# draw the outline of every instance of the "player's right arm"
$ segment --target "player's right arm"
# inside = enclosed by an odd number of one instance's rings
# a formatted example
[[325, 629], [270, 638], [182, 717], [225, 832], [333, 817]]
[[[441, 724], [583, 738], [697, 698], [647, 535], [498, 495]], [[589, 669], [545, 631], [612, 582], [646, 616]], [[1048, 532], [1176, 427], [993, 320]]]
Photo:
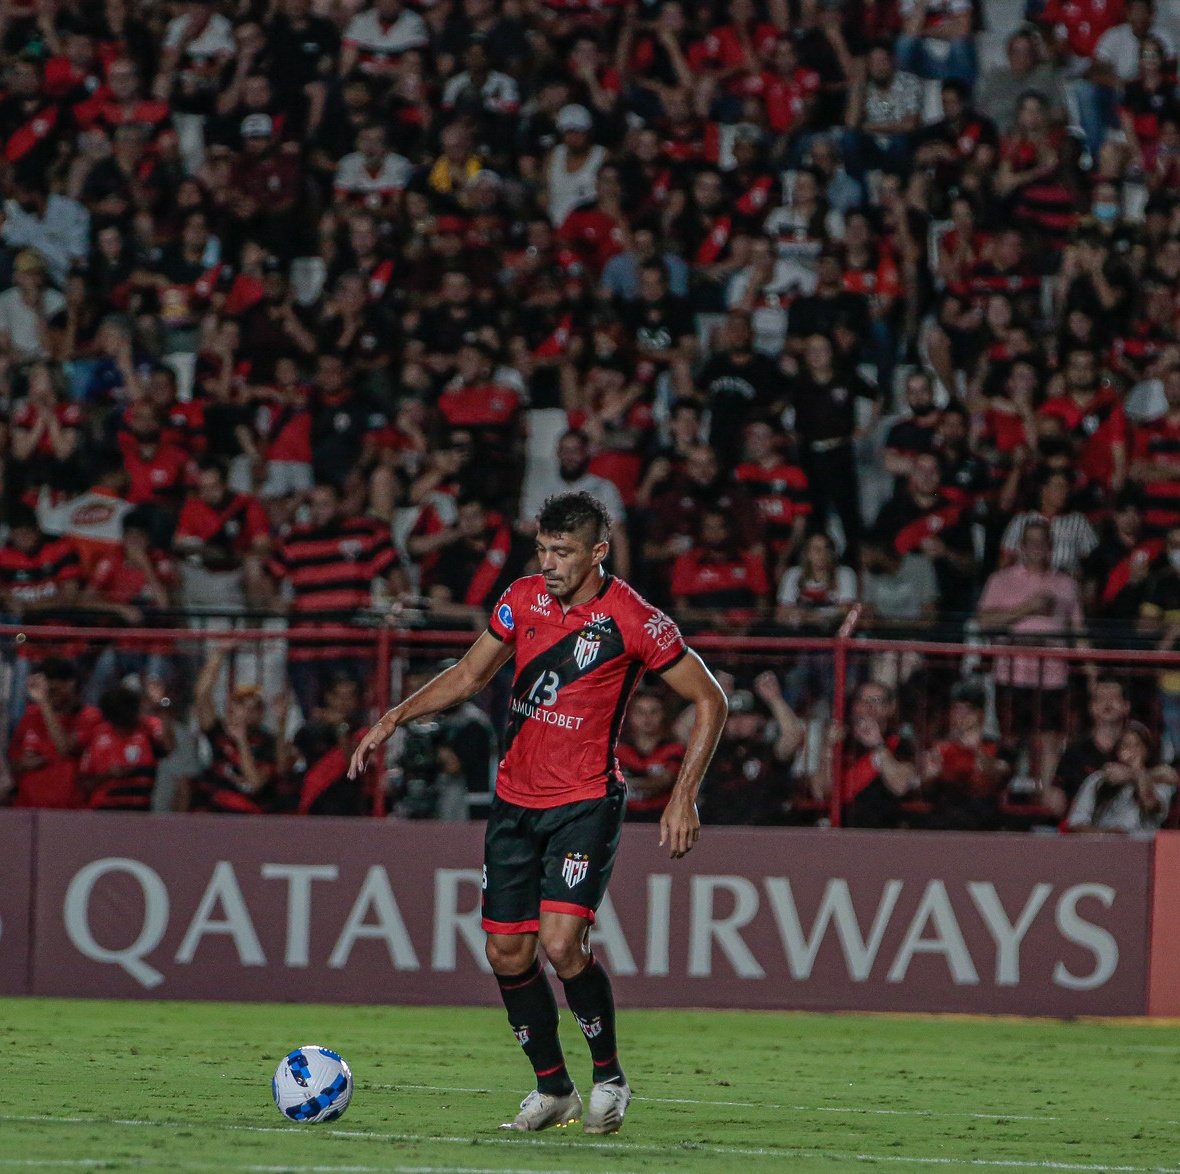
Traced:
[[437, 675], [419, 690], [385, 713], [362, 738], [351, 758], [348, 774], [351, 779], [363, 773], [369, 754], [390, 738], [400, 724], [458, 705], [480, 691], [513, 655], [514, 646], [484, 631], [458, 663]]

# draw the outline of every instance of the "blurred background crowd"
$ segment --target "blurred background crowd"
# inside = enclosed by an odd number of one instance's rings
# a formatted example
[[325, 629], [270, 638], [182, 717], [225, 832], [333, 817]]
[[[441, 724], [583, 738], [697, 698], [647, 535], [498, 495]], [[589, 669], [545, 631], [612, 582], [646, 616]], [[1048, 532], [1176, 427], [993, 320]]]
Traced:
[[[622, 0], [8, 0], [0, 6], [0, 493], [0, 606], [10, 622], [180, 626], [238, 618], [306, 632], [333, 620], [474, 631], [505, 584], [528, 568], [537, 506], [561, 488], [595, 491], [615, 517], [612, 566], [692, 632], [832, 634], [854, 607], [862, 630], [955, 639], [1010, 639], [1172, 650], [1180, 633], [1180, 114], [1176, 12], [1146, 0]], [[828, 653], [733, 667], [734, 718], [759, 757], [705, 794], [708, 817], [771, 823], [823, 813], [834, 763], [862, 801], [859, 822], [1027, 824], [1011, 788], [1047, 823], [1066, 818], [1093, 769], [1063, 783], [1069, 743], [1094, 734], [1100, 672], [1014, 655], [977, 677], [903, 656], [864, 658], [846, 729], [829, 727], [834, 679]], [[90, 733], [46, 726], [45, 707], [99, 705], [108, 743], [135, 684], [137, 754], [176, 760], [176, 726], [203, 747], [156, 805], [278, 810], [387, 809], [410, 815], [478, 814], [494, 746], [485, 706], [459, 736], [430, 731], [431, 785], [413, 795], [415, 745], [394, 749], [394, 785], [306, 795], [306, 772], [368, 721], [373, 699], [366, 654], [293, 643], [276, 678], [221, 651], [91, 642], [84, 650], [5, 652], [9, 729], [36, 718], [40, 749], [13, 740], [11, 796], [45, 747], [99, 746]], [[1108, 766], [1132, 713], [1143, 721], [1143, 763], [1100, 783], [1148, 825], [1166, 818], [1180, 733], [1180, 673], [1111, 678], [1127, 710], [1102, 738]], [[639, 779], [669, 773], [676, 717], [658, 693], [636, 701], [636, 802], [659, 809]], [[85, 798], [146, 793], [82, 764]], [[462, 758], [485, 728], [484, 768]], [[954, 770], [941, 744], [974, 746]], [[407, 661], [397, 689], [425, 666]]]

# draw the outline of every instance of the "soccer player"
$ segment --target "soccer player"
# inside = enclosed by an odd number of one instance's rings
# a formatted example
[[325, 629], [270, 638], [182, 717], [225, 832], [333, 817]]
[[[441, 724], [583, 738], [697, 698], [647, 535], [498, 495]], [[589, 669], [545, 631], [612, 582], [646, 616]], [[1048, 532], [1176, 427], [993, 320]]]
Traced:
[[[610, 516], [601, 502], [586, 492], [550, 496], [539, 513], [536, 546], [541, 574], [518, 579], [501, 595], [486, 630], [461, 659], [381, 717], [360, 742], [349, 765], [352, 778], [363, 772], [368, 755], [405, 723], [453, 706], [477, 693], [514, 654], [516, 661], [508, 726], [485, 838], [483, 913], [487, 957], [497, 979], [513, 1031], [533, 1066], [538, 1082], [507, 1129], [534, 1131], [582, 1119], [585, 1133], [616, 1133], [632, 1095], [618, 1058], [612, 985], [590, 947], [589, 930], [608, 883], [620, 835], [627, 793], [614, 751], [627, 703], [645, 669], [659, 672], [670, 687], [695, 705], [695, 718], [679, 776], [660, 821], [660, 840], [674, 860], [687, 854], [700, 834], [695, 798], [725, 722], [727, 706], [723, 690], [697, 655], [686, 647], [674, 622], [602, 567], [610, 548]], [[594, 1083], [585, 1115], [558, 1041], [558, 1013], [553, 991], [537, 957], [538, 941], [564, 985], [566, 1000], [590, 1047]]]

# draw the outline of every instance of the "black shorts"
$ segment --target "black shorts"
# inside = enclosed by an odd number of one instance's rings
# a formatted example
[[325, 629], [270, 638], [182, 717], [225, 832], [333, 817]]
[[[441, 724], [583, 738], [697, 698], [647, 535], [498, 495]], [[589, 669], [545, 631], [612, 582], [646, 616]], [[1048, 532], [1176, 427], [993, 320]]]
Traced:
[[544, 809], [524, 808], [494, 797], [486, 826], [483, 883], [482, 925], [486, 932], [504, 934], [535, 933], [539, 928], [540, 911], [567, 913], [594, 921], [595, 911], [605, 895], [620, 838], [626, 802], [625, 790], [617, 788], [601, 798]]

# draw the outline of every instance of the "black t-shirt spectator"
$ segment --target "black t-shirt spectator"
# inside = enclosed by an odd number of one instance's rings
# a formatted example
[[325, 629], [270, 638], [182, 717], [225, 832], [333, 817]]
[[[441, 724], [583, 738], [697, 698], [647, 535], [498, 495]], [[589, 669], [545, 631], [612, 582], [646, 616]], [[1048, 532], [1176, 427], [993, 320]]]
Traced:
[[740, 457], [743, 427], [754, 416], [784, 405], [788, 398], [788, 381], [776, 363], [766, 355], [757, 352], [735, 355], [725, 352], [711, 356], [697, 380], [697, 385], [707, 394], [711, 416], [710, 442], [718, 452], [723, 464], [735, 465]]
[[851, 439], [856, 426], [855, 399], [860, 398], [875, 399], [875, 390], [857, 375], [851, 372], [837, 373], [826, 383], [818, 383], [805, 371], [794, 381], [790, 396], [795, 412], [795, 428], [804, 443], [814, 443], [840, 438]]
[[316, 482], [340, 486], [361, 456], [365, 434], [384, 425], [385, 419], [367, 397], [350, 390], [341, 396], [330, 398], [318, 397], [313, 407], [312, 434], [313, 470]]

